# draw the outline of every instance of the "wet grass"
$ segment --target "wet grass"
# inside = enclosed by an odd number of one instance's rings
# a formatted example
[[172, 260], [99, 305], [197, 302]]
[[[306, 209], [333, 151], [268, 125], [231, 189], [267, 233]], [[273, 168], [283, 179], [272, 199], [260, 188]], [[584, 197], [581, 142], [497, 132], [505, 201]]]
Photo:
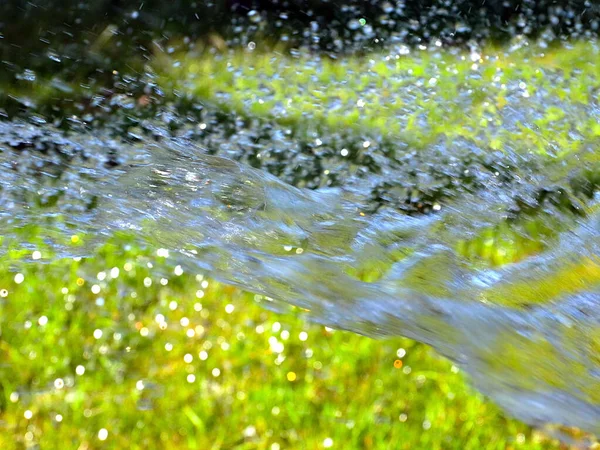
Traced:
[[63, 112], [74, 116], [69, 119], [91, 124], [104, 113], [112, 113], [121, 108], [136, 116], [135, 107], [175, 101], [181, 115], [211, 105], [222, 114], [266, 122], [289, 128], [294, 135], [315, 138], [341, 133], [360, 140], [367, 150], [389, 140], [416, 149], [425, 149], [441, 140], [466, 140], [490, 151], [503, 151], [508, 148], [557, 158], [597, 145], [600, 135], [597, 112], [593, 107], [600, 87], [600, 77], [596, 65], [600, 50], [596, 41], [554, 44], [515, 40], [511, 47], [485, 47], [468, 51], [455, 48], [443, 50], [434, 45], [421, 50], [401, 47], [389, 52], [331, 59], [327, 56], [269, 49], [183, 51], [167, 54], [158, 52], [150, 63], [148, 74], [129, 76], [117, 70], [98, 79], [84, 76], [79, 79], [62, 80], [59, 71], [55, 77], [40, 77], [26, 71], [0, 91], [0, 105], [11, 111], [30, 111], [46, 118]]
[[[428, 213], [465, 189], [480, 189], [483, 182], [469, 188], [471, 180], [455, 169], [447, 183], [447, 167], [456, 166], [469, 172], [470, 150], [456, 151], [462, 146], [471, 146], [487, 154], [483, 170], [506, 177], [524, 162], [513, 159], [538, 157], [547, 163], [576, 169], [580, 157], [593, 168], [598, 166], [596, 149], [600, 140], [596, 99], [600, 85], [600, 76], [595, 66], [599, 51], [596, 41], [568, 43], [553, 46], [516, 39], [510, 47], [490, 47], [469, 51], [457, 49], [442, 50], [435, 46], [423, 50], [400, 47], [393, 52], [335, 59], [290, 51], [235, 50], [159, 53], [151, 63], [154, 73], [138, 85], [115, 70], [114, 86], [103, 91], [96, 86], [24, 77], [6, 92], [11, 101], [46, 116], [59, 104], [62, 111], [69, 108], [80, 111], [68, 120], [92, 124], [103, 115], [122, 116], [124, 134], [139, 134], [145, 108], [151, 117], [157, 104], [176, 102], [160, 114], [174, 127], [190, 126], [183, 117], [197, 111], [218, 111], [222, 118], [212, 121], [212, 113], [204, 114], [200, 127], [193, 127], [192, 138], [208, 146], [210, 150], [269, 171], [293, 185], [312, 188], [338, 185], [360, 172], [379, 173], [389, 169], [379, 161], [400, 161], [406, 152], [425, 152], [439, 143], [452, 158], [431, 164], [431, 156], [425, 156], [416, 176], [407, 168], [398, 171], [396, 180], [391, 177], [383, 185], [367, 186], [371, 191], [369, 209], [388, 206], [412, 213]], [[560, 226], [545, 226], [544, 221], [520, 217], [492, 227], [470, 241], [458, 243], [459, 252], [469, 258], [481, 258], [495, 266], [513, 262], [542, 250]], [[435, 181], [423, 184], [420, 175], [433, 176]], [[245, 120], [244, 130], [233, 124]], [[558, 185], [557, 191], [568, 190], [568, 186]], [[548, 183], [565, 181], [558, 176]], [[534, 198], [534, 210], [541, 202]], [[462, 177], [456, 187], [457, 174]]]
[[184, 53], [177, 56], [157, 55], [154, 64], [162, 87], [203, 102], [208, 102], [243, 116], [260, 117], [309, 132], [325, 134], [343, 130], [351, 130], [368, 140], [395, 139], [417, 149], [428, 148], [443, 136], [449, 140], [466, 139], [492, 151], [510, 147], [553, 157], [570, 154], [597, 140], [600, 135], [597, 115], [591, 112], [600, 83], [600, 76], [595, 66], [599, 53], [597, 42], [581, 42], [550, 47], [526, 42], [515, 42], [512, 49], [484, 48], [468, 52], [456, 49], [442, 51], [436, 47], [421, 50], [402, 48], [390, 53], [336, 59], [299, 53], [290, 55], [276, 52], [261, 53], [257, 50], [207, 54]]
[[[26, 239], [28, 250], [8, 253], [0, 262], [0, 447], [5, 448], [161, 448], [231, 448], [248, 449], [323, 448], [387, 448], [526, 449], [559, 448], [521, 423], [509, 419], [467, 386], [454, 365], [437, 357], [428, 347], [406, 339], [377, 341], [307, 323], [299, 311], [276, 314], [265, 310], [254, 297], [194, 273], [179, 273], [172, 258], [157, 257], [156, 249], [139, 249], [126, 239], [113, 239], [93, 259], [50, 261], [42, 240]], [[393, 143], [423, 150], [441, 140], [466, 140], [491, 153], [509, 148], [557, 160], [596, 147], [600, 136], [596, 103], [600, 81], [597, 69], [598, 45], [592, 41], [545, 49], [533, 45], [511, 50], [493, 48], [470, 52], [416, 51], [336, 61], [315, 56], [252, 52], [158, 55], [152, 64], [158, 89], [165, 95], [155, 101], [185, 100], [187, 105], [200, 104], [234, 117], [274, 124], [306, 143], [314, 143], [307, 151], [317, 154], [323, 141], [338, 154], [347, 146], [349, 158]], [[40, 79], [24, 80], [4, 90], [4, 96], [44, 119], [52, 109], [80, 111], [70, 120], [87, 122], [86, 114], [113, 114], [118, 108], [132, 114], [153, 101], [154, 94], [99, 92], [86, 88]], [[537, 252], [552, 231], [538, 224], [526, 233], [501, 225], [463, 244], [460, 252], [500, 265]], [[562, 280], [570, 284], [598, 279], [597, 263], [591, 262], [564, 274]], [[382, 268], [364, 267], [355, 276], [367, 280], [375, 279]], [[22, 265], [38, 248], [42, 259]], [[556, 280], [540, 280], [544, 286], [556, 286]], [[538, 291], [526, 298], [532, 302], [539, 300]], [[329, 184], [318, 179], [311, 187]]]
[[[157, 55], [154, 65], [160, 84], [193, 102], [203, 102], [242, 117], [260, 118], [290, 129], [295, 135], [309, 136], [320, 145], [331, 135], [347, 132], [354, 137], [338, 142], [339, 150], [350, 159], [363, 154], [363, 162], [380, 154], [393, 160], [401, 154], [400, 147], [422, 152], [443, 141], [452, 155], [452, 142], [466, 142], [497, 157], [498, 170], [489, 168], [495, 176], [510, 177], [511, 165], [518, 167], [524, 162], [510, 159], [534, 157], [543, 162], [577, 169], [580, 155], [595, 167], [600, 136], [596, 98], [600, 85], [600, 74], [594, 65], [599, 55], [598, 42], [579, 42], [548, 46], [543, 42], [537, 43], [515, 40], [510, 47], [443, 51], [435, 46], [418, 50], [400, 47], [389, 53], [333, 59], [300, 53], [268, 52], [253, 50], [193, 54], [188, 52], [174, 56]], [[542, 251], [565, 225], [550, 216], [534, 218], [542, 209], [543, 199], [536, 199], [533, 215], [527, 205], [515, 206], [518, 217], [500, 223], [471, 240], [458, 243], [457, 250], [465, 257], [498, 265], [514, 262]], [[457, 189], [452, 186], [439, 186], [428, 191], [417, 184], [412, 191], [405, 178], [384, 188], [380, 199], [379, 186], [374, 189], [377, 207], [382, 204], [422, 212], [439, 206]], [[576, 205], [568, 206], [577, 214], [585, 214], [585, 202], [575, 198]], [[560, 210], [574, 199], [552, 201]], [[412, 195], [416, 197], [415, 205], [405, 207]], [[557, 175], [553, 181], [564, 183]]]
[[4, 448], [162, 448], [218, 448], [261, 449], [295, 448], [504, 449], [556, 449], [559, 445], [504, 415], [467, 386], [458, 368], [435, 355], [427, 346], [405, 339], [377, 341], [305, 322], [299, 311], [273, 313], [263, 309], [266, 300], [217, 283], [200, 274], [184, 272], [164, 250], [136, 247], [128, 237], [113, 238], [92, 259], [48, 261], [51, 255], [41, 240], [29, 239], [30, 245], [16, 247], [0, 260], [0, 356], [0, 445]]

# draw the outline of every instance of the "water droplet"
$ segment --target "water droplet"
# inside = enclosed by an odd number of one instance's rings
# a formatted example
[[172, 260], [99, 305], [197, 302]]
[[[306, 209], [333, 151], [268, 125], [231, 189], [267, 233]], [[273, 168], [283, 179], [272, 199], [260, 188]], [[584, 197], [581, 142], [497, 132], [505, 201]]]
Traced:
[[255, 10], [250, 10], [247, 15], [251, 21], [251, 22], [255, 23], [259, 23], [261, 20], [261, 16], [259, 12]]
[[361, 27], [361, 23], [356, 19], [351, 19], [347, 24], [347, 28], [351, 30], [356, 30], [360, 28]]
[[98, 438], [100, 441], [104, 441], [107, 439], [109, 434], [107, 429], [103, 428], [98, 431]]

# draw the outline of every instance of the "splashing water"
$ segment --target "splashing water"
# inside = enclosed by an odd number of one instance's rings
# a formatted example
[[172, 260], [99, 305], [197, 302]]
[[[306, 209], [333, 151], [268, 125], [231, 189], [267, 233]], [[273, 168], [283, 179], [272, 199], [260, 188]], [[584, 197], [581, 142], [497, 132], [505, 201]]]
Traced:
[[[366, 201], [359, 187], [308, 191], [289, 186], [272, 176], [227, 159], [208, 155], [185, 139], [164, 139], [158, 143], [119, 144], [120, 163], [111, 169], [110, 147], [116, 145], [107, 138], [83, 135], [66, 138], [50, 131], [52, 139], [61, 143], [62, 153], [30, 151], [41, 132], [34, 126], [0, 122], [2, 136], [20, 136], [19, 142], [0, 141], [0, 226], [8, 243], [25, 224], [45, 223], [45, 234], [59, 256], [73, 256], [75, 251], [91, 253], [96, 245], [117, 231], [130, 231], [143, 241], [178, 252], [182, 265], [207, 270], [217, 279], [306, 309], [316, 322], [374, 337], [403, 335], [425, 342], [464, 367], [478, 388], [511, 413], [530, 424], [558, 423], [600, 434], [600, 253], [598, 200], [593, 189], [578, 215], [546, 205], [543, 213], [560, 225], [555, 236], [545, 239], [543, 251], [531, 253], [500, 267], [473, 262], [459, 248], [503, 220], [514, 201], [552, 181], [569, 186], [594, 185], [586, 171], [555, 171], [515, 184], [489, 184], [439, 208], [435, 214], [411, 217], [388, 208], [365, 215]], [[62, 244], [61, 237], [75, 231], [91, 237], [83, 251]], [[368, 267], [376, 276], [363, 276]]]

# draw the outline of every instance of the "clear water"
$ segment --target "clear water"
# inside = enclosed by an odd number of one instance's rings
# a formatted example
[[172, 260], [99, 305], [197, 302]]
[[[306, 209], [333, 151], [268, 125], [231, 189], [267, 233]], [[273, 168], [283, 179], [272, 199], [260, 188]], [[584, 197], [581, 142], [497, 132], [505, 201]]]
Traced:
[[[467, 257], [459, 248], [503, 220], [514, 198], [547, 187], [550, 178], [559, 186], [573, 186], [579, 175], [552, 165], [543, 176], [529, 176], [525, 182], [504, 184], [491, 180], [486, 188], [464, 193], [459, 198], [441, 205], [433, 214], [412, 216], [384, 207], [373, 213], [363, 213], [370, 201], [361, 194], [360, 186], [311, 190], [297, 189], [266, 173], [228, 159], [207, 155], [204, 149], [181, 137], [125, 144], [100, 134], [76, 134], [66, 137], [48, 128], [0, 121], [0, 225], [5, 241], [0, 253], [5, 252], [12, 237], [18, 242], [20, 230], [27, 224], [44, 224], [47, 241], [60, 257], [93, 254], [94, 247], [119, 230], [135, 234], [140, 241], [168, 249], [181, 265], [210, 272], [214, 278], [273, 299], [309, 310], [312, 318], [320, 323], [374, 337], [403, 335], [425, 342], [469, 372], [475, 386], [510, 413], [534, 425], [558, 423], [600, 434], [600, 215], [592, 188], [583, 213], [577, 215], [549, 202], [536, 214], [553, 224], [556, 234], [539, 237], [544, 246], [500, 267]], [[61, 243], [74, 232], [88, 235], [86, 247], [77, 249]], [[61, 152], [35, 150], [36, 143], [44, 140], [61, 143]], [[118, 147], [120, 164], [111, 168], [111, 149]]]

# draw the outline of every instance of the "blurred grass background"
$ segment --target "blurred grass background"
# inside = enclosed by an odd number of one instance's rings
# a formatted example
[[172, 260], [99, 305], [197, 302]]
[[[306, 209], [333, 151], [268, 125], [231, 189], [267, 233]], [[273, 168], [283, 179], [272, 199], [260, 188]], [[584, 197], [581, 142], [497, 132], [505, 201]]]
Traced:
[[[378, 341], [308, 323], [300, 311], [272, 312], [268, 300], [214, 282], [204, 274], [181, 272], [175, 258], [162, 249], [137, 247], [131, 236], [113, 237], [93, 258], [55, 261], [43, 241], [43, 230], [29, 235], [25, 232], [20, 250], [11, 247], [0, 259], [0, 448], [72, 448], [81, 450], [102, 448], [295, 449], [554, 449], [560, 443], [508, 417], [470, 388], [458, 368], [423, 345], [407, 339]], [[598, 42], [590, 39], [544, 48], [517, 37], [510, 29], [507, 45], [467, 48], [470, 39], [489, 35], [489, 23], [460, 33], [453, 17], [431, 7], [427, 21], [433, 26], [443, 17], [454, 43], [464, 45], [439, 52], [433, 38], [422, 52], [402, 47], [389, 60], [365, 31], [371, 20], [350, 31], [346, 22], [363, 10], [341, 12], [334, 29], [360, 50], [367, 42], [376, 49], [349, 56], [266, 50], [259, 39], [274, 22], [267, 13], [257, 21], [244, 10], [244, 25], [254, 33], [238, 39], [234, 51], [214, 32], [210, 50], [189, 45], [214, 30], [195, 19], [194, 8], [182, 10], [181, 21], [170, 21], [158, 39], [144, 28], [160, 29], [152, 2], [138, 16], [107, 0], [88, 8], [51, 3], [46, 11], [31, 4], [17, 10], [8, 2], [0, 6], [5, 21], [0, 52], [8, 70], [0, 72], [0, 116], [24, 116], [36, 123], [79, 124], [125, 123], [119, 137], [135, 135], [147, 117], [159, 117], [175, 130], [199, 103], [226, 116], [248, 120], [260, 132], [271, 124], [292, 129], [294, 137], [312, 153], [331, 134], [338, 133], [329, 145], [356, 158], [355, 170], [365, 149], [386, 151], [400, 144], [422, 150], [441, 139], [468, 140], [493, 153], [508, 146], [556, 160], [581, 152], [581, 163], [596, 168], [600, 127], [589, 109], [598, 105]], [[537, 226], [530, 241], [502, 225], [460, 249], [500, 265], [516, 257], [516, 246], [527, 255], [559, 226], [551, 223], [550, 230]], [[335, 41], [323, 25], [308, 38], [320, 37], [313, 49], [331, 50]], [[554, 31], [576, 26], [585, 14], [569, 22], [570, 9], [558, 10]], [[497, 10], [496, 23], [504, 29], [504, 14], [519, 22], [513, 6]], [[179, 34], [183, 22], [195, 26], [186, 44]], [[211, 123], [193, 123], [199, 138], [210, 133]], [[415, 30], [413, 44], [432, 29]], [[595, 283], [599, 277], [595, 270], [582, 269]], [[171, 14], [178, 14], [181, 1], [168, 6]], [[24, 39], [23, 23], [36, 24]], [[521, 26], [536, 31], [537, 22]], [[392, 24], [388, 36], [399, 30]], [[532, 20], [542, 16], [531, 10]]]
[[166, 249], [138, 248], [130, 237], [114, 237], [92, 259], [48, 261], [52, 254], [32, 237], [29, 249], [14, 250], [0, 260], [0, 419], [2, 448], [132, 448], [280, 449], [293, 448], [435, 449], [558, 449], [560, 444], [508, 417], [467, 386], [459, 369], [424, 345], [402, 338], [379, 341], [305, 322], [300, 311], [274, 313], [262, 307], [267, 300], [212, 281], [202, 274], [185, 273]]
[[[203, 274], [183, 273], [164, 250], [137, 247], [131, 237], [114, 237], [92, 259], [54, 261], [43, 241], [43, 229], [23, 234], [23, 245], [6, 253], [0, 261], [0, 446], [4, 448], [129, 448], [284, 449], [289, 448], [440, 449], [560, 449], [560, 443], [506, 416], [469, 387], [459, 369], [424, 345], [405, 339], [378, 341], [308, 323], [299, 310], [275, 313], [262, 307], [269, 301], [214, 282]], [[506, 55], [491, 52], [474, 61], [468, 52], [438, 57], [424, 53], [394, 62], [364, 58], [322, 61], [241, 51], [232, 57], [185, 54], [155, 59], [160, 88], [238, 115], [289, 126], [307, 138], [315, 128], [322, 134], [348, 128], [348, 140], [380, 144], [376, 136], [389, 135], [421, 147], [443, 135], [474, 140], [493, 151], [509, 143], [551, 158], [565, 156], [595, 143], [599, 132], [591, 117], [579, 120], [593, 101], [599, 79], [593, 61], [597, 56], [596, 43], [579, 43], [569, 48], [536, 57], [527, 49]], [[535, 107], [540, 133], [531, 135], [524, 126], [511, 135], [502, 125], [504, 86], [515, 84], [510, 107], [539, 93], [544, 99], [556, 98], [583, 114], [565, 116], [556, 108]], [[79, 101], [82, 90], [36, 80], [24, 80], [10, 88], [32, 94], [36, 102], [52, 104], [58, 91]], [[499, 236], [491, 232], [472, 243], [465, 243], [462, 251], [503, 263], [481, 252], [501, 247], [514, 251], [516, 235], [501, 226]], [[417, 99], [393, 106], [381, 99], [405, 96], [407, 87], [420, 83]], [[429, 112], [431, 130], [411, 119], [407, 110]], [[555, 86], [539, 72], [561, 72], [567, 86]], [[466, 91], [483, 92], [481, 99], [469, 95], [464, 111], [453, 104]], [[286, 99], [291, 99], [290, 116], [280, 117], [273, 110]], [[340, 111], [330, 114], [328, 103], [344, 97]], [[269, 102], [260, 102], [262, 86], [268, 85]], [[546, 155], [549, 148], [560, 148], [563, 153]], [[146, 105], [138, 103], [129, 111], [142, 110]], [[393, 123], [409, 118], [405, 128]], [[481, 121], [493, 124], [491, 135]], [[281, 82], [270, 82], [281, 71]], [[573, 129], [583, 138], [572, 140]], [[519, 250], [529, 251], [527, 239]]]

